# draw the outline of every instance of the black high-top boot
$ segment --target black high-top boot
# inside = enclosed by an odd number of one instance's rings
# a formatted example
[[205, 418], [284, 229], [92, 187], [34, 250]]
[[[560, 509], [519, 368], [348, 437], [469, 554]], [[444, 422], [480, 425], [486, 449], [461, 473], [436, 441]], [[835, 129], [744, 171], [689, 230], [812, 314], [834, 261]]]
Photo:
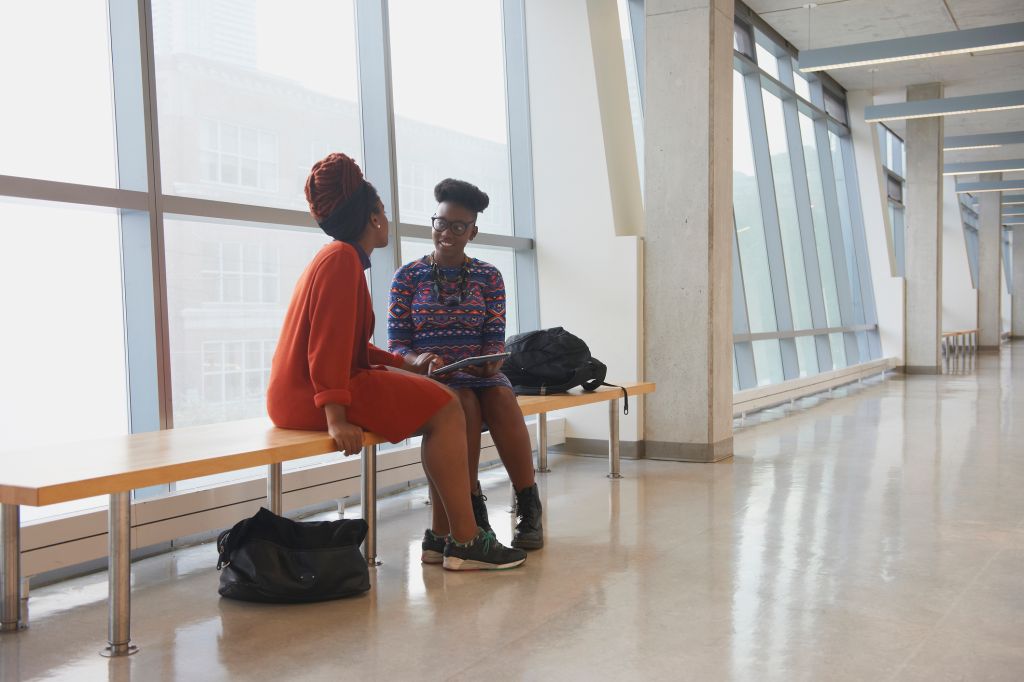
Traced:
[[492, 528], [489, 522], [488, 513], [486, 503], [487, 497], [482, 494], [482, 490], [477, 480], [475, 491], [471, 492], [471, 501], [475, 519], [477, 526], [487, 531], [492, 532]]
[[515, 509], [516, 523], [513, 535], [512, 546], [521, 549], [541, 549], [544, 543], [542, 517], [542, 507], [537, 486], [535, 484], [515, 494]]

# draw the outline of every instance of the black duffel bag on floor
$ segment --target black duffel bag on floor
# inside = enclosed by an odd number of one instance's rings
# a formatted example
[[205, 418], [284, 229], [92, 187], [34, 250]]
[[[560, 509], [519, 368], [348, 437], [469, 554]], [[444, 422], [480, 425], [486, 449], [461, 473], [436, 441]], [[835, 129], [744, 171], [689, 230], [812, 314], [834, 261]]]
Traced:
[[335, 521], [299, 522], [278, 516], [262, 507], [253, 517], [241, 521], [218, 537], [220, 584], [218, 592], [223, 597], [247, 601], [279, 603], [302, 603], [330, 600], [362, 593], [370, 589], [368, 566], [359, 548], [367, 532], [367, 522], [362, 519], [343, 519]]

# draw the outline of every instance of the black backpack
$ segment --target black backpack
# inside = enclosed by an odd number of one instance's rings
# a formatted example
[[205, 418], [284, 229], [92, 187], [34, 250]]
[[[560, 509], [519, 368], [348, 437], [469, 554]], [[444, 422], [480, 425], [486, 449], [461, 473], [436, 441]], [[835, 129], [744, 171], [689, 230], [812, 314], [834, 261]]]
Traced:
[[583, 340], [560, 327], [521, 333], [511, 337], [506, 341], [506, 351], [511, 353], [502, 366], [502, 371], [512, 383], [515, 393], [519, 395], [545, 395], [566, 392], [578, 386], [587, 391], [594, 391], [600, 386], [613, 386], [622, 389], [625, 401], [624, 412], [628, 415], [628, 396], [624, 388], [605, 382], [607, 366], [591, 355], [589, 348]]

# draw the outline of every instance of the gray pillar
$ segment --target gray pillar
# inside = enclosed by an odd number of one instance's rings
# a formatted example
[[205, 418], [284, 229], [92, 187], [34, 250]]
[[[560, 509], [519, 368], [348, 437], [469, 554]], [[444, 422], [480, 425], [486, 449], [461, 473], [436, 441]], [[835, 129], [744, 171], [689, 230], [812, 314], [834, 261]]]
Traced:
[[[941, 365], [942, 247], [943, 117], [908, 119], [906, 128], [907, 182], [906, 192], [909, 199], [906, 211], [905, 234], [905, 368], [908, 373], [939, 373]], [[937, 99], [943, 97], [943, 87], [939, 82], [908, 87], [907, 101]]]
[[1012, 242], [1012, 281], [1013, 289], [1011, 293], [1011, 332], [1013, 338], [1024, 338], [1024, 225], [1013, 227]]
[[[978, 349], [984, 351], [999, 350], [1001, 338], [1001, 311], [1002, 295], [1001, 250], [1002, 246], [1001, 221], [1001, 197], [999, 192], [984, 192], [978, 194], [979, 204], [978, 233], [978, 318], [979, 322]], [[979, 178], [982, 182], [999, 181], [1003, 178], [1001, 173], [980, 174]]]
[[646, 233], [644, 278], [645, 346], [645, 378], [658, 383], [658, 393], [648, 402], [645, 416], [646, 454], [649, 458], [709, 462], [732, 456], [732, 138], [733, 0], [680, 0], [647, 4], [646, 33], [645, 146]]

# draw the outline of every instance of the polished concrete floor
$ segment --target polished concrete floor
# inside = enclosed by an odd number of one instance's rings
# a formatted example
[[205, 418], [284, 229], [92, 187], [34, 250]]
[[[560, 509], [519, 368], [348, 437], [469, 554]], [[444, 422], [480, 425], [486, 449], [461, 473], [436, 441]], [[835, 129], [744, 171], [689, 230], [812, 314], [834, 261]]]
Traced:
[[[96, 655], [105, 636], [104, 574], [67, 582], [33, 592], [31, 630], [0, 638], [0, 679], [102, 680], [577, 679], [798, 680], [1024, 680], [1024, 345], [1018, 344], [952, 375], [875, 380], [752, 417], [736, 431], [734, 460], [712, 465], [644, 461], [623, 463], [624, 480], [609, 482], [600, 458], [553, 457], [553, 472], [542, 478], [549, 547], [532, 554], [525, 568], [500, 574], [455, 574], [418, 563], [418, 540], [426, 515], [420, 490], [383, 501], [380, 534], [383, 565], [375, 571], [373, 591], [361, 598], [307, 606], [267, 606], [221, 601], [216, 594], [215, 550], [209, 544], [136, 563], [133, 634], [141, 653], [111, 662]], [[498, 471], [485, 474], [492, 516], [505, 536], [508, 493]]]

